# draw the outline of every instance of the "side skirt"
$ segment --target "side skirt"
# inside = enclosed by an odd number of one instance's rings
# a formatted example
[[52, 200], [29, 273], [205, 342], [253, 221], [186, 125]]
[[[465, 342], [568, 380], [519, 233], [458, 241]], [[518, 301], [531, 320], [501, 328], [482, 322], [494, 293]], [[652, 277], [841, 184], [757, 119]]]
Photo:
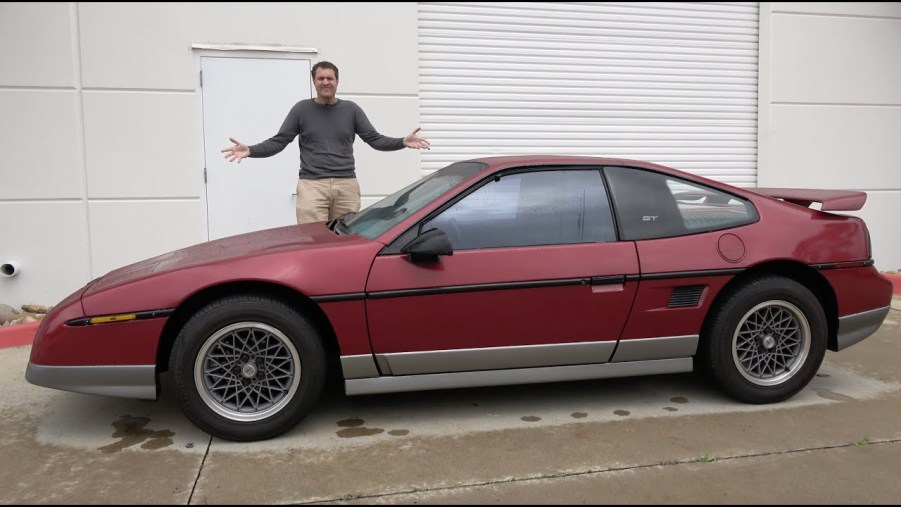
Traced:
[[681, 358], [597, 364], [499, 370], [396, 376], [345, 380], [346, 395], [358, 395], [459, 388], [525, 384], [569, 381], [692, 372], [693, 366], [692, 358]]

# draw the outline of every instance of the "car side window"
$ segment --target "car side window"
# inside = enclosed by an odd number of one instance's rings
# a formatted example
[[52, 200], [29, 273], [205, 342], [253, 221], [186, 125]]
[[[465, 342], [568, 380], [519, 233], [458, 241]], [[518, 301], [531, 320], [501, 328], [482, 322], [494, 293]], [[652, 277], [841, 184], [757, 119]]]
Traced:
[[610, 187], [622, 240], [637, 240], [670, 237], [709, 231], [744, 225], [756, 221], [758, 217], [756, 210], [748, 201], [710, 187], [651, 171], [624, 167], [605, 167], [605, 174]]
[[424, 224], [421, 231], [438, 228], [448, 235], [455, 250], [615, 241], [616, 236], [611, 211], [603, 181], [597, 168], [580, 170], [550, 170], [508, 174], [491, 180]]

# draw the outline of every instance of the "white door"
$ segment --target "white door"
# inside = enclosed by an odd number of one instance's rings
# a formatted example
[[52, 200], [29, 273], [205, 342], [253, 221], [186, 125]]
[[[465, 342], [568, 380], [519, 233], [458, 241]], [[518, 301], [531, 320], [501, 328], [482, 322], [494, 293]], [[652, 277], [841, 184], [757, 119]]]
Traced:
[[273, 227], [296, 224], [295, 196], [299, 167], [299, 151], [296, 139], [280, 153], [272, 157], [260, 159], [245, 158], [240, 164], [227, 161], [220, 150], [231, 145], [230, 137], [250, 146], [276, 135], [290, 108], [300, 100], [312, 97], [309, 59], [291, 59], [218, 57], [201, 57], [202, 83], [202, 100], [208, 234], [210, 240]]

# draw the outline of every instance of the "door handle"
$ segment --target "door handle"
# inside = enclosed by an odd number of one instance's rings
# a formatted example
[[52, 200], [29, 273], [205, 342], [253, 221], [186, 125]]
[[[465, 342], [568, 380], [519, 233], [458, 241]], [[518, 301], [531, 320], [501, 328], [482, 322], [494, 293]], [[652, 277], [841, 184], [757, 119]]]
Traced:
[[618, 292], [623, 290], [626, 277], [623, 275], [613, 275], [611, 276], [607, 276], [591, 277], [590, 280], [591, 289], [592, 293], [601, 293]]

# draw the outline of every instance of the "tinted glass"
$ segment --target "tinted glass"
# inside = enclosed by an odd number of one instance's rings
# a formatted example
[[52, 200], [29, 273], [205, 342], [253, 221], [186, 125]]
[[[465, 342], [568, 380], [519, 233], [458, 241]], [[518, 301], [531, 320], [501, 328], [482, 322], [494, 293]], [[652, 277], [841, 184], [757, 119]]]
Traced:
[[622, 239], [635, 240], [669, 237], [733, 227], [757, 221], [757, 212], [750, 203], [732, 195], [712, 188], [654, 172], [632, 168], [616, 167], [606, 167], [605, 171], [610, 187]]
[[455, 186], [487, 167], [484, 163], [468, 162], [459, 162], [441, 169], [415, 182], [346, 219], [339, 229], [341, 233], [357, 233], [372, 240], [420, 209]]
[[598, 170], [554, 170], [511, 174], [490, 181], [423, 225], [422, 232], [437, 227], [447, 233], [455, 250], [614, 241], [615, 233], [611, 212], [603, 182]]

